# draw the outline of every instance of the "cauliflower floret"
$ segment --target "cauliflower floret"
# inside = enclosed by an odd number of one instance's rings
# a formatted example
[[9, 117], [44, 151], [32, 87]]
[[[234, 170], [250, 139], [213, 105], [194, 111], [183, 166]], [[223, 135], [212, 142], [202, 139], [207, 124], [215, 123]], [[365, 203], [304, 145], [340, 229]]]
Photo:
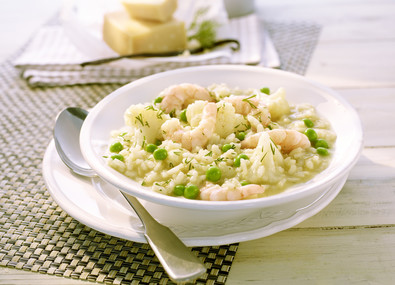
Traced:
[[284, 115], [288, 114], [290, 112], [290, 108], [288, 103], [285, 97], [285, 89], [283, 88], [279, 88], [276, 92], [267, 97], [268, 101], [267, 102], [268, 108], [271, 115], [271, 120], [275, 121], [279, 119]]
[[216, 129], [216, 133], [220, 135], [221, 138], [225, 138], [229, 135], [236, 132], [240, 131], [244, 131], [249, 128], [249, 123], [247, 119], [242, 115], [236, 113], [234, 108], [231, 103], [227, 103], [221, 102], [223, 103], [217, 103], [217, 114]]
[[154, 143], [158, 139], [162, 139], [161, 125], [167, 120], [171, 117], [167, 114], [163, 113], [163, 111], [155, 108], [152, 106], [148, 106], [139, 104], [137, 105], [133, 105], [127, 109], [124, 116], [125, 122], [127, 126], [134, 127], [140, 129], [147, 143]]

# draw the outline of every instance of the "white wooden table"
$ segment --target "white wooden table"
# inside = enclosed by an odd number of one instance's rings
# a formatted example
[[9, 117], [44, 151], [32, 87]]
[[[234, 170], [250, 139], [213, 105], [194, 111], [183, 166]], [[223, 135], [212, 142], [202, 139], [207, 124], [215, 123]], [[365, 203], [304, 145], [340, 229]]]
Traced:
[[[306, 20], [321, 24], [324, 28], [306, 75], [310, 79], [316, 80], [337, 90], [356, 108], [362, 120], [364, 132], [365, 146], [362, 155], [338, 197], [320, 213], [293, 228], [262, 239], [241, 243], [227, 280], [227, 284], [310, 284], [394, 284], [395, 276], [395, 0], [350, 0], [346, 1], [332, 0], [319, 1], [299, 0], [258, 1], [256, 5], [261, 16], [269, 20]], [[0, 60], [4, 60], [26, 41], [60, 6], [60, 0], [0, 0]], [[0, 284], [92, 284], [87, 282], [4, 268], [0, 268]]]

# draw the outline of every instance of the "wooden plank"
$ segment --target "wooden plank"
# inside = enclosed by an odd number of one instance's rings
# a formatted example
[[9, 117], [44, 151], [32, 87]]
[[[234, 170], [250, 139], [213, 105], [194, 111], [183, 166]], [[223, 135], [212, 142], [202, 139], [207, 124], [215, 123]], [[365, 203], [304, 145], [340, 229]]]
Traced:
[[306, 75], [311, 78], [330, 86], [341, 88], [366, 87], [395, 87], [395, 63], [393, 53], [395, 46], [395, 35], [394, 31], [395, 21], [394, 13], [395, 9], [395, 2], [388, 0], [375, 1], [373, 5], [371, 1], [315, 1], [305, 0], [303, 1], [275, 1], [260, 3], [257, 7], [258, 13], [262, 19], [269, 21], [304, 21], [321, 24], [323, 28], [319, 42]]
[[394, 13], [391, 11], [395, 10], [395, 1], [389, 9], [385, 15], [378, 14], [365, 15], [359, 19], [353, 19], [355, 15], [351, 15], [350, 19], [346, 19], [336, 22], [336, 21], [324, 26], [321, 33], [321, 43], [338, 41], [336, 42], [365, 41], [372, 41], [372, 39], [377, 41], [388, 40], [393, 40], [395, 36], [392, 29], [388, 27], [395, 26], [395, 20]]
[[317, 214], [298, 225], [296, 227], [300, 228], [313, 227], [327, 227], [389, 225], [395, 225], [395, 148], [381, 148], [377, 149], [365, 149], [361, 157], [356, 165], [351, 172], [349, 178], [344, 187], [339, 194], [327, 207]]
[[374, 181], [379, 180], [386, 181], [390, 180], [395, 179], [395, 147], [390, 148], [365, 148], [362, 153], [357, 163], [351, 171], [348, 179], [358, 181]]
[[312, 59], [306, 76], [329, 86], [338, 88], [383, 87], [395, 87], [395, 67], [393, 53], [395, 46], [395, 35], [393, 29], [395, 25], [395, 19], [394, 15], [395, 3], [389, 0], [375, 1], [374, 5], [369, 1], [312, 1], [306, 0], [297, 2], [291, 1], [273, 1], [258, 5], [259, 16], [268, 21], [295, 21], [302, 20], [322, 24], [323, 28], [319, 42]]
[[[365, 147], [395, 146], [395, 88], [376, 88], [374, 89], [347, 89], [339, 90], [339, 92], [358, 112], [363, 126]], [[395, 85], [395, 75], [394, 73], [393, 78]]]
[[241, 243], [229, 276], [227, 285], [246, 284], [282, 284], [392, 284], [395, 277], [395, 228], [383, 228], [317, 229], [307, 229], [289, 230], [264, 238], [249, 242]]
[[395, 36], [392, 28], [395, 24], [394, 9], [395, 11], [395, 2], [390, 0], [383, 0], [372, 2], [367, 0], [345, 1], [328, 0], [318, 1], [311, 0], [291, 1], [267, 1], [263, 2], [257, 1], [257, 10], [261, 18], [270, 21], [296, 21], [301, 20], [321, 24], [323, 27], [321, 38], [322, 42], [331, 41], [343, 41], [347, 42], [351, 41], [387, 39], [394, 39]]
[[361, 180], [352, 180], [347, 182], [337, 197], [323, 210], [316, 215], [296, 226], [297, 228], [316, 227], [332, 227], [359, 226], [390, 225], [395, 226], [395, 178], [391, 180], [373, 180], [369, 181]]
[[334, 88], [362, 88], [395, 87], [395, 68], [394, 59], [395, 41], [374, 41], [372, 42], [332, 42], [318, 45], [315, 51], [306, 75], [309, 78], [317, 81]]

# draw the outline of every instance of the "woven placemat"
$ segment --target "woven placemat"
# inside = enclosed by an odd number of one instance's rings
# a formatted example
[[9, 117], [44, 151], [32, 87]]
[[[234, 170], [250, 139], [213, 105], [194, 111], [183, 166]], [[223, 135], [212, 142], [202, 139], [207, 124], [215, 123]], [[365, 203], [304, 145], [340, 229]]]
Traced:
[[[110, 284], [172, 284], [156, 257], [148, 245], [129, 241], [107, 235], [94, 230], [73, 219], [56, 204], [47, 191], [41, 172], [44, 153], [51, 139], [54, 120], [58, 112], [69, 106], [80, 106], [84, 108], [90, 108], [108, 94], [122, 85], [120, 84], [96, 84], [75, 86], [46, 88], [42, 87], [31, 88], [19, 76], [18, 71], [11, 65], [16, 55], [0, 65], [0, 256], [0, 266]], [[319, 35], [320, 27], [311, 24], [291, 23], [264, 23], [270, 32], [283, 64], [281, 68], [301, 74], [305, 72]], [[208, 269], [206, 275], [196, 281], [196, 284], [224, 284], [227, 277], [239, 244], [221, 246], [197, 247], [192, 249], [205, 263]], [[300, 45], [291, 47], [288, 43], [296, 38]], [[296, 27], [303, 27], [296, 31]]]
[[291, 22], [265, 22], [264, 25], [267, 30], [268, 31], [280, 58], [281, 64], [280, 69], [303, 75], [307, 70], [310, 60], [318, 41], [321, 29], [320, 25], [308, 22]]

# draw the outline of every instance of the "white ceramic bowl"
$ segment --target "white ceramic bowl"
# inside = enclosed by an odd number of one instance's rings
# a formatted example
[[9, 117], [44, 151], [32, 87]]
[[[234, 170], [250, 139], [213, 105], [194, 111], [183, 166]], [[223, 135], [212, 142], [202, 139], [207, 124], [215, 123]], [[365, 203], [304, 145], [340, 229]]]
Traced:
[[[83, 125], [80, 138], [81, 147], [84, 158], [102, 179], [125, 192], [140, 198], [150, 212], [163, 223], [176, 228], [187, 229], [192, 226], [195, 233], [197, 228], [206, 229], [226, 225], [228, 233], [253, 230], [259, 227], [266, 226], [291, 217], [303, 211], [305, 213], [284, 226], [272, 231], [274, 232], [290, 227], [313, 215], [329, 203], [337, 194], [344, 184], [351, 169], [359, 157], [362, 147], [362, 130], [359, 118], [354, 109], [340, 96], [334, 91], [298, 75], [287, 72], [259, 67], [234, 65], [217, 65], [185, 68], [161, 73], [146, 77], [128, 84], [108, 95], [91, 110]], [[332, 160], [328, 168], [308, 182], [288, 189], [280, 194], [263, 198], [238, 201], [209, 201], [191, 200], [172, 197], [150, 191], [131, 179], [109, 167], [102, 157], [110, 139], [110, 131], [124, 127], [123, 113], [132, 104], [147, 102], [156, 97], [159, 92], [170, 85], [187, 82], [206, 86], [216, 83], [224, 83], [231, 87], [250, 88], [258, 88], [268, 86], [273, 90], [283, 86], [286, 90], [287, 101], [294, 103], [312, 103], [320, 114], [329, 120], [337, 136]], [[313, 208], [320, 201], [321, 207]]]

